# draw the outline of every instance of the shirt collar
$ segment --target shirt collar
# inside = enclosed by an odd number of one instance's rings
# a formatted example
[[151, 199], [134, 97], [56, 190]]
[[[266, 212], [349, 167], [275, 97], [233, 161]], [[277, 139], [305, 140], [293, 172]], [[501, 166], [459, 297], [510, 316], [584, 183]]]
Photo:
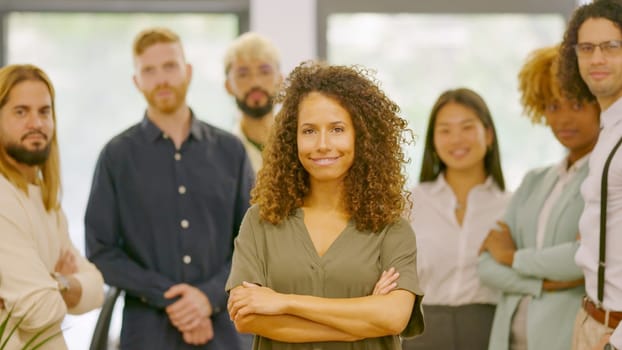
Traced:
[[557, 166], [557, 170], [560, 177], [562, 177], [569, 174], [574, 173], [580, 169], [584, 165], [588, 163], [590, 152], [574, 162], [569, 168], [567, 167], [568, 161], [568, 157], [565, 157]]
[[[440, 173], [434, 181], [429, 190], [433, 193], [439, 193], [442, 191], [450, 188], [446, 181], [444, 177], [444, 173]], [[497, 187], [492, 176], [488, 176], [483, 184], [478, 185], [474, 187], [474, 189], [479, 188], [483, 190], [489, 190], [493, 189]]]
[[[151, 141], [155, 141], [160, 138], [164, 138], [164, 134], [160, 128], [148, 118], [147, 112], [145, 112], [143, 119], [141, 123], [141, 128], [147, 137]], [[191, 118], [190, 135], [197, 140], [202, 141], [205, 137], [202, 131], [200, 122], [195, 116], [194, 112], [190, 108]]]
[[601, 128], [609, 128], [616, 124], [622, 122], [622, 98], [620, 98], [607, 109], [601, 113], [600, 122]]

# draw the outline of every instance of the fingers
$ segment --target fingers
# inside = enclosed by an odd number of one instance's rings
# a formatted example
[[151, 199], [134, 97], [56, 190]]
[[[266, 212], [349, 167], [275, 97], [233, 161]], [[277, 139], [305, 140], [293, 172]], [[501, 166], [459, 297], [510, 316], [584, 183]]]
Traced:
[[59, 257], [55, 265], [54, 271], [60, 273], [64, 275], [70, 275], [78, 272], [77, 264], [75, 255], [69, 250], [62, 249]]
[[380, 278], [376, 284], [372, 293], [372, 295], [384, 295], [397, 287], [397, 281], [399, 277], [399, 272], [397, 272], [393, 266], [387, 271], [383, 271]]
[[184, 294], [188, 291], [189, 287], [187, 284], [176, 284], [171, 287], [164, 293], [164, 297], [167, 299], [171, 299]]
[[210, 318], [205, 318], [200, 320], [199, 324], [193, 329], [188, 331], [182, 332], [184, 341], [189, 344], [194, 345], [202, 345], [208, 342], [213, 339], [213, 327]]
[[197, 317], [187, 316], [186, 318], [180, 319], [176, 321], [171, 320], [173, 324], [179, 331], [183, 332], [187, 332], [192, 330], [196, 328], [200, 324], [201, 320], [201, 318]]
[[169, 315], [172, 314], [179, 314], [188, 312], [188, 310], [192, 308], [192, 305], [190, 305], [189, 301], [182, 297], [178, 300], [170, 305], [166, 307], [166, 311]]

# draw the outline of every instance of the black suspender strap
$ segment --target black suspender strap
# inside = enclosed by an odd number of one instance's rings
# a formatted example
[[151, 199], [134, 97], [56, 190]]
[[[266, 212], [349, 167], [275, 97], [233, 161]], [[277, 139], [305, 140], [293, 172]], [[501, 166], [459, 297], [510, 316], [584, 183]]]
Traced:
[[601, 189], [600, 224], [599, 255], [597, 290], [598, 303], [602, 305], [604, 294], [605, 261], [606, 257], [606, 231], [607, 209], [608, 178], [608, 173], [611, 161], [615, 153], [622, 143], [622, 138], [621, 138], [614, 147], [606, 160], [603, 170], [601, 182]]

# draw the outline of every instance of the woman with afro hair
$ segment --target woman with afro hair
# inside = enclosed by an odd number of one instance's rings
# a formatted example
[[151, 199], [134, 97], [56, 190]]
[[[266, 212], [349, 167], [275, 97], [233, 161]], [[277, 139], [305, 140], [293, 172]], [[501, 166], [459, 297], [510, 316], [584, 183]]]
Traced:
[[308, 62], [297, 67], [288, 78], [278, 99], [282, 104], [264, 152], [264, 162], [252, 194], [252, 206], [246, 214], [236, 240], [231, 273], [226, 286], [230, 293], [228, 310], [239, 332], [255, 334], [253, 350], [311, 349], [401, 349], [400, 336], [415, 336], [423, 331], [423, 320], [420, 307], [422, 296], [417, 275], [415, 236], [407, 220], [401, 217], [410, 209], [402, 166], [407, 160], [402, 150], [403, 143], [410, 141], [406, 120], [398, 116], [399, 108], [381, 90], [365, 69], [358, 67], [333, 66]]
[[574, 257], [578, 247], [578, 223], [584, 204], [580, 191], [581, 185], [588, 173], [588, 158], [597, 140], [599, 133], [599, 108], [593, 97], [583, 98], [564, 90], [557, 79], [559, 47], [553, 46], [536, 50], [528, 57], [519, 74], [519, 87], [521, 94], [521, 102], [527, 115], [534, 123], [547, 125], [555, 137], [566, 149], [567, 153], [557, 164], [533, 170], [527, 174], [511, 200], [504, 218], [498, 229], [491, 231], [482, 248], [486, 253], [482, 254], [479, 266], [480, 276], [484, 283], [503, 292], [496, 309], [489, 346], [490, 350], [522, 349], [537, 350], [564, 350], [571, 349], [574, 319], [580, 307], [584, 293], [583, 276], [581, 269], [575, 264]]

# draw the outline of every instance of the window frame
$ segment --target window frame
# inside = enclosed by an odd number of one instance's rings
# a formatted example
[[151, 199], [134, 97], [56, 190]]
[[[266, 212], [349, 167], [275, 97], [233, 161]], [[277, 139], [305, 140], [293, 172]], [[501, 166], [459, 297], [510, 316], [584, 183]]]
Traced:
[[577, 5], [577, 0], [524, 0], [520, 1], [510, 0], [471, 0], [463, 2], [457, 2], [450, 0], [422, 1], [402, 0], [385, 0], [381, 1], [373, 0], [316, 0], [317, 12], [317, 45], [318, 57], [325, 61], [327, 57], [327, 41], [328, 19], [330, 15], [345, 13], [373, 13], [386, 14], [409, 13], [432, 14], [498, 14], [502, 13], [513, 14], [561, 14], [567, 22]]
[[9, 0], [0, 0], [0, 66], [6, 65], [8, 49], [8, 16], [14, 12], [82, 13], [147, 13], [154, 14], [163, 13], [172, 14], [176, 13], [211, 14], [228, 13], [238, 17], [238, 33], [249, 31], [249, 21], [250, 0], [179, 0], [175, 1], [153, 0], [24, 0], [15, 1]]

